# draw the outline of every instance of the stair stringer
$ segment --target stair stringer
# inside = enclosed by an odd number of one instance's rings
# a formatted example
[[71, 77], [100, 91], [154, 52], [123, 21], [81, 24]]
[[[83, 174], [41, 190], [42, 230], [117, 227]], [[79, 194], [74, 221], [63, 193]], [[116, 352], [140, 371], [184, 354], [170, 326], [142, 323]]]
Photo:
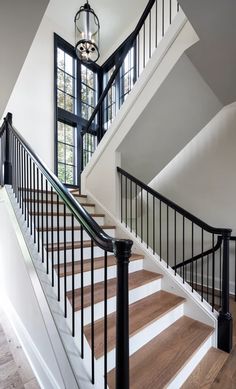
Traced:
[[173, 269], [167, 267], [166, 261], [160, 259], [159, 255], [153, 254], [152, 250], [146, 247], [145, 243], [142, 243], [140, 238], [135, 236], [125, 224], [120, 222], [103, 204], [96, 199], [94, 195], [87, 191], [88, 198], [95, 202], [97, 209], [103, 211], [106, 215], [108, 223], [111, 223], [116, 226], [116, 233], [121, 238], [131, 239], [134, 243], [132, 250], [144, 255], [145, 256], [144, 263], [144, 269], [153, 272], [159, 273], [163, 275], [162, 284], [162, 290], [179, 295], [186, 299], [184, 306], [184, 314], [195, 320], [199, 321], [212, 327], [215, 329], [213, 336], [213, 346], [217, 348], [218, 317], [218, 313], [216, 311], [212, 312], [212, 308], [204, 299], [203, 303], [199, 294], [194, 291], [192, 293], [192, 288], [187, 283], [183, 283], [183, 279], [178, 274], [175, 276]]

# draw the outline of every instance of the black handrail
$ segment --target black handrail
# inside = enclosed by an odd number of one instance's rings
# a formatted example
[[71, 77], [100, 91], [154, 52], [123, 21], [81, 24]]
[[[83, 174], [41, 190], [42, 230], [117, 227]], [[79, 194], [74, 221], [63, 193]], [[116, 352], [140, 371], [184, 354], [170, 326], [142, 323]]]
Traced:
[[[60, 196], [66, 205], [71, 211], [79, 222], [90, 236], [97, 244], [102, 249], [110, 252], [114, 252], [114, 243], [119, 240], [108, 236], [90, 215], [75, 199], [69, 191], [61, 183], [54, 173], [50, 172], [44, 163], [36, 154], [32, 149], [28, 143], [11, 124], [8, 119], [9, 126], [14, 133], [17, 138], [21, 143], [27, 151], [30, 156], [35, 163], [40, 169], [43, 173], [54, 189]], [[126, 242], [129, 243], [128, 239]]]
[[105, 98], [108, 92], [116, 78], [119, 72], [125, 58], [128, 53], [128, 52], [134, 43], [136, 38], [144, 23], [150, 11], [156, 0], [149, 0], [149, 1], [136, 27], [132, 33], [131, 33], [126, 42], [121, 55], [119, 61], [106, 86], [100, 97], [96, 106], [92, 114], [84, 131], [85, 134], [89, 129], [92, 123], [100, 109]]
[[[104, 250], [104, 288], [107, 294], [107, 253], [112, 252], [116, 258], [117, 266], [117, 273], [116, 282], [117, 286], [116, 301], [116, 388], [129, 389], [129, 306], [128, 297], [129, 291], [128, 287], [129, 259], [131, 255], [132, 241], [127, 239], [118, 239], [108, 236], [84, 208], [79, 204], [68, 190], [62, 185], [58, 179], [46, 166], [12, 124], [12, 114], [8, 113], [0, 134], [1, 148], [4, 152], [4, 156], [1, 161], [1, 169], [4, 165], [4, 174], [3, 185], [10, 185], [35, 243], [42, 258], [42, 263], [45, 263], [46, 273], [49, 274], [51, 265], [52, 288], [54, 285], [54, 273], [55, 267], [54, 249], [57, 254], [57, 263], [58, 301], [61, 301], [60, 272], [60, 250], [63, 250], [64, 288], [64, 316], [67, 317], [68, 290], [67, 285], [67, 243], [71, 244], [72, 278], [72, 298], [71, 302], [72, 310], [72, 336], [75, 336], [75, 241], [74, 218], [80, 224], [81, 300], [81, 357], [84, 358], [84, 316], [83, 312], [84, 302], [83, 298], [84, 290], [83, 250], [85, 249], [83, 234], [85, 230], [91, 239], [90, 255], [91, 265], [91, 316], [92, 336], [94, 340], [94, 285], [95, 281], [94, 274], [94, 244]], [[95, 351], [94, 344], [92, 340], [91, 351], [91, 383], [95, 384]], [[70, 215], [71, 222], [71, 243], [68, 242], [66, 234], [67, 228], [67, 219]], [[107, 299], [104, 299], [104, 324], [107, 328]], [[61, 240], [59, 229], [60, 225], [59, 216], [62, 216], [64, 236]], [[54, 215], [57, 219], [56, 224], [56, 246], [54, 242], [53, 227], [55, 222]], [[59, 214], [59, 199], [62, 199], [63, 212]], [[105, 388], [106, 386], [107, 368], [104, 364]], [[104, 334], [105, 342], [107, 342], [107, 330]], [[56, 204], [57, 213], [54, 213], [54, 204]], [[56, 201], [53, 201], [53, 194], [56, 194]], [[48, 243], [51, 236], [51, 249]], [[51, 223], [51, 232], [49, 232], [49, 223]], [[107, 351], [103, 358], [107, 360]], [[4, 142], [1, 141], [4, 132]], [[68, 208], [71, 213], [65, 213]], [[40, 192], [43, 196], [40, 201]], [[44, 202], [46, 206], [46, 212], [44, 206]], [[41, 240], [39, 236], [41, 231]], [[49, 256], [51, 251], [51, 260]]]
[[139, 180], [138, 179], [119, 167], [117, 167], [117, 171], [126, 177], [131, 180], [140, 187], [145, 190], [152, 195], [179, 213], [184, 217], [188, 219], [192, 222], [205, 230], [210, 233], [215, 234], [230, 235], [232, 231], [232, 229], [222, 228], [216, 228], [209, 225], [204, 222], [200, 219], [184, 209], [158, 192], [153, 189]]
[[[202, 302], [206, 296], [207, 301], [211, 306], [213, 312], [215, 308], [215, 293], [218, 280], [221, 294], [221, 308], [219, 312], [218, 323], [218, 347], [223, 350], [229, 352], [232, 347], [232, 316], [230, 312], [229, 301], [229, 244], [232, 229], [220, 228], [215, 228], [207, 224], [184, 209], [168, 199], [122, 169], [118, 167], [117, 170], [120, 175], [120, 206], [121, 222], [125, 221], [125, 225], [143, 242], [145, 241], [147, 248], [151, 249], [154, 255], [158, 253], [159, 261], [166, 260], [167, 269], [170, 265], [174, 270], [176, 275], [180, 275], [183, 283], [188, 282], [192, 287], [192, 293], [194, 290], [194, 285], [200, 283], [201, 287], [200, 293]], [[211, 233], [212, 248], [207, 250], [204, 247], [204, 235]], [[196, 240], [195, 225], [200, 231], [200, 240]], [[195, 254], [196, 243], [201, 246], [201, 253]], [[181, 263], [177, 264], [177, 253], [182, 255]], [[208, 295], [210, 283], [213, 292], [210, 300]], [[186, 252], [190, 252], [191, 258], [185, 261]], [[170, 251], [170, 233], [173, 245], [173, 249]], [[177, 215], [180, 216], [180, 224], [177, 224]], [[207, 294], [204, 298], [204, 288], [206, 286]], [[218, 240], [215, 245], [215, 236], [218, 235]], [[170, 219], [170, 214], [169, 209], [171, 209], [172, 216]], [[158, 241], [158, 251], [155, 249]], [[145, 194], [145, 206], [144, 201], [143, 191]], [[163, 213], [165, 222], [163, 226]], [[235, 246], [235, 258], [236, 256], [236, 244]]]
[[212, 248], [205, 251], [187, 260], [185, 260], [176, 265], [171, 268], [174, 270], [176, 270], [181, 268], [189, 264], [191, 264], [198, 260], [199, 259], [207, 256], [212, 254], [218, 250], [221, 247], [223, 240], [222, 236], [218, 236], [216, 245]]

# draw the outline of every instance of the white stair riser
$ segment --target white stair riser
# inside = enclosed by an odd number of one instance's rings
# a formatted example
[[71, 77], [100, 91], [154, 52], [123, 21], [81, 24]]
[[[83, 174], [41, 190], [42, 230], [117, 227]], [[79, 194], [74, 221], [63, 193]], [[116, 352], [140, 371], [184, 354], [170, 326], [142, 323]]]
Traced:
[[[168, 312], [158, 319], [149, 324], [142, 329], [136, 334], [130, 337], [130, 343], [129, 341], [130, 351], [130, 355], [134, 354], [137, 351], [144, 346], [150, 341], [160, 334], [160, 333], [166, 329], [176, 321], [182, 317], [184, 313], [184, 302], [182, 304]], [[109, 352], [107, 356], [108, 371], [112, 370], [115, 366], [115, 348]], [[102, 357], [97, 361], [101, 367], [104, 366], [104, 358]]]
[[173, 389], [180, 388], [191, 374], [193, 371], [201, 361], [212, 346], [213, 344], [213, 335], [211, 335], [200, 347], [195, 353], [194, 352], [188, 362], [184, 365], [180, 371], [175, 377], [168, 385], [168, 389]]
[[[46, 203], [36, 203], [35, 206], [35, 211], [41, 213], [42, 211], [46, 213], [46, 209], [47, 209]], [[48, 206], [48, 212], [52, 212], [50, 211], [53, 210], [53, 212], [57, 213], [57, 204], [51, 204], [49, 201]], [[91, 213], [95, 213], [95, 206], [89, 206], [83, 205], [83, 208], [85, 208], [87, 212]], [[31, 210], [34, 211], [34, 206], [29, 203], [27, 203], [27, 207], [30, 211], [31, 213]], [[59, 212], [64, 212], [64, 206], [63, 204], [59, 204]], [[69, 212], [69, 209], [66, 208], [67, 212]]]
[[[92, 218], [100, 225], [101, 225], [105, 224], [104, 217], [99, 217], [96, 216]], [[71, 226], [72, 219], [70, 215], [68, 216], [66, 216], [66, 226]], [[59, 216], [59, 225], [60, 227], [64, 227], [64, 216]], [[57, 226], [57, 217], [55, 214], [53, 217], [53, 225], [54, 227]], [[51, 227], [52, 223], [52, 218], [50, 214], [48, 217], [48, 226]], [[39, 215], [39, 227], [41, 227], [42, 225], [42, 215]], [[43, 223], [43, 227], [46, 228], [46, 216], [43, 216]], [[74, 224], [75, 226], [79, 226], [80, 225], [78, 221], [74, 218]], [[35, 223], [37, 227], [38, 225], [38, 218], [36, 214], [35, 216]], [[32, 219], [34, 223], [34, 215], [32, 215]]]
[[[94, 258], [104, 256], [104, 250], [103, 250], [96, 246], [95, 245], [93, 250], [94, 252]], [[91, 247], [85, 247], [87, 248], [83, 248], [83, 258], [86, 259], [91, 259]], [[79, 261], [81, 258], [81, 250], [80, 248], [74, 250], [74, 259], [75, 261]], [[72, 251], [71, 249], [67, 249], [66, 252], [66, 262], [71, 262], [72, 260]], [[61, 264], [64, 263], [65, 256], [64, 251], [65, 250], [60, 250], [60, 262]], [[58, 252], [56, 251], [54, 251], [54, 255], [53, 253], [55, 263], [57, 263]], [[48, 256], [50, 261], [51, 261], [52, 257], [52, 251], [51, 253], [50, 251]]]
[[[31, 196], [31, 198], [29, 193], [27, 197], [27, 193], [23, 195], [23, 199], [40, 200], [46, 200], [46, 193], [39, 193], [35, 192], [35, 196], [34, 198], [34, 194], [32, 191]], [[74, 196], [75, 199], [80, 202], [85, 203], [87, 202], [87, 198], [85, 197], [78, 196]], [[53, 193], [53, 200], [56, 201], [57, 201], [57, 194], [55, 193]], [[48, 200], [51, 200], [51, 193], [49, 190], [48, 195]], [[59, 202], [60, 200], [61, 202], [60, 198], [59, 196]]]
[[[148, 296], [155, 293], [161, 289], [161, 279], [159, 279], [146, 284], [134, 289], [129, 290], [129, 305]], [[94, 321], [104, 317], [104, 303], [103, 301], [94, 305]], [[116, 311], [116, 297], [113, 297], [107, 300], [107, 310], [108, 314], [112, 313]], [[84, 325], [91, 323], [91, 307], [84, 308]], [[78, 327], [80, 324], [80, 311], [77, 311], [75, 316], [78, 323]]]
[[[129, 267], [129, 273], [135, 272], [143, 269], [143, 260], [136, 260], [138, 261], [134, 261], [130, 262]], [[94, 283], [104, 282], [104, 268], [100, 268], [102, 269], [98, 269], [94, 270]], [[111, 279], [116, 277], [117, 273], [117, 269], [116, 265], [112, 266], [107, 267], [107, 279]], [[89, 270], [88, 272], [84, 272], [83, 278], [83, 282], [85, 287], [89, 285], [91, 285], [91, 273]], [[81, 287], [81, 274], [79, 273], [80, 274], [75, 274], [75, 289]], [[67, 276], [67, 291], [71, 291], [72, 289], [72, 276]], [[61, 277], [60, 282], [62, 290], [63, 290], [64, 286], [64, 277]]]
[[[80, 230], [76, 230], [75, 232], [74, 230], [74, 240], [76, 241], [80, 241], [81, 235], [81, 234]], [[114, 237], [115, 237], [115, 229], [106, 229], [103, 231], [109, 235], [109, 236]], [[70, 242], [72, 239], [72, 232], [71, 230], [67, 230], [66, 233], [66, 241]], [[63, 242], [64, 240], [64, 231], [59, 231], [59, 242]], [[85, 230], [83, 233], [83, 240], [87, 240], [91, 239]], [[55, 244], [57, 241], [57, 231], [53, 231], [53, 241]], [[52, 241], [52, 232], [50, 231], [49, 230], [48, 237], [48, 242], [51, 243]], [[44, 242], [46, 242], [46, 232], [44, 232]], [[41, 233], [40, 231], [40, 235], [41, 237]]]

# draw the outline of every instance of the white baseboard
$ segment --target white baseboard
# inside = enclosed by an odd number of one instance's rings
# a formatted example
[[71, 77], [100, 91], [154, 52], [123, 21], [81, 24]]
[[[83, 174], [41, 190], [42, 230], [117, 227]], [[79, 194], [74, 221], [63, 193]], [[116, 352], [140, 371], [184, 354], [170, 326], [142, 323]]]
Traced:
[[8, 298], [5, 295], [1, 297], [2, 303], [2, 307], [12, 326], [16, 335], [19, 340], [23, 350], [39, 384], [42, 389], [61, 389], [45, 362], [27, 330], [23, 324], [13, 306]]

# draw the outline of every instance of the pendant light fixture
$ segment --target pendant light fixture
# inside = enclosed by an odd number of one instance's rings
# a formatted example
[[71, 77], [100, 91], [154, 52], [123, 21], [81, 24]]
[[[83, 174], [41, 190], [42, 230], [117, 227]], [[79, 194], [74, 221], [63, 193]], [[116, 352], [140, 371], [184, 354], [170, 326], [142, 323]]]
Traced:
[[93, 9], [90, 6], [88, 2], [83, 5], [85, 6], [81, 6], [75, 17], [74, 21], [75, 25], [75, 48], [77, 57], [82, 61], [87, 63], [92, 62], [96, 62], [100, 55], [99, 51], [100, 29], [100, 25], [99, 20]]

